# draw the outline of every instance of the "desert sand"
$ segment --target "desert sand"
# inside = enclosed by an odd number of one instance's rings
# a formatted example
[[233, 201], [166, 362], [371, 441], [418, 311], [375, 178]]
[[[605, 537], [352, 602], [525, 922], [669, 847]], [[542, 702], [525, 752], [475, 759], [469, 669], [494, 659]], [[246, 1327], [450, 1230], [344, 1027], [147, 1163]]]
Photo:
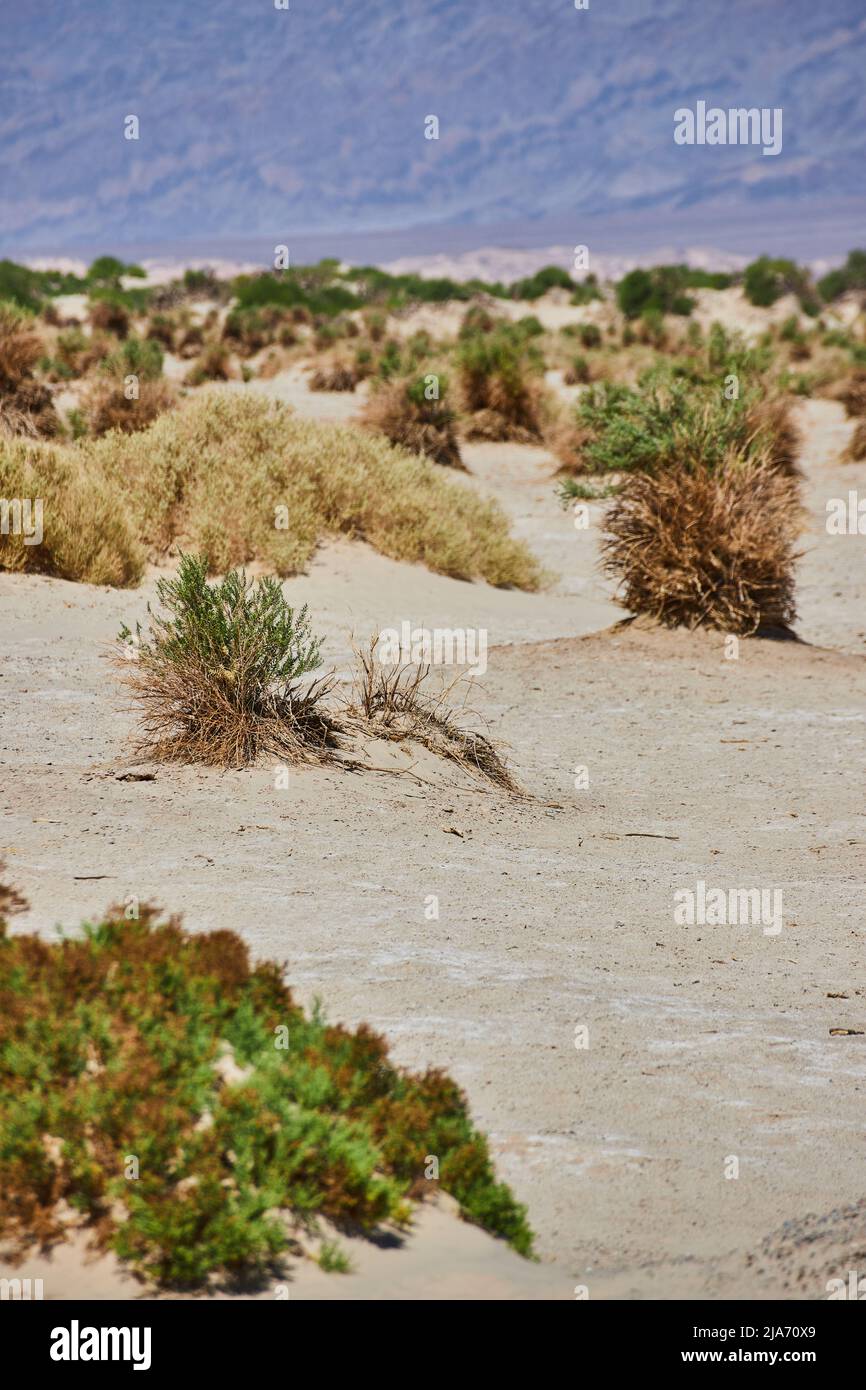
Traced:
[[[285, 589], [292, 602], [308, 602], [329, 663], [345, 678], [352, 639], [401, 622], [488, 628], [489, 669], [471, 699], [532, 799], [512, 800], [431, 759], [369, 750], [378, 772], [302, 769], [277, 791], [271, 767], [236, 773], [132, 764], [127, 743], [135, 725], [104, 658], [121, 620], [143, 618], [158, 572], [135, 591], [95, 589], [38, 576], [0, 575], [3, 630], [0, 853], [31, 906], [15, 930], [69, 929], [131, 893], [182, 912], [190, 929], [234, 928], [258, 957], [281, 959], [301, 1000], [322, 996], [330, 1018], [383, 1031], [399, 1064], [446, 1067], [467, 1091], [476, 1123], [489, 1133], [498, 1171], [528, 1208], [542, 1263], [533, 1266], [455, 1217], [445, 1204], [422, 1208], [414, 1235], [400, 1248], [350, 1242], [355, 1273], [328, 1276], [302, 1260], [291, 1298], [574, 1298], [576, 1286], [593, 1298], [826, 1297], [826, 1280], [844, 1275], [866, 1246], [862, 1193], [862, 1121], [866, 1087], [866, 988], [861, 984], [866, 872], [863, 766], [866, 749], [866, 616], [862, 537], [826, 535], [825, 500], [866, 484], [866, 465], [839, 462], [852, 426], [832, 401], [802, 403], [809, 516], [799, 571], [799, 642], [744, 639], [729, 660], [722, 633], [663, 631], [624, 618], [595, 568], [600, 504], [590, 504], [591, 528], [579, 532], [555, 501], [551, 458], [543, 449], [509, 445], [467, 446], [465, 485], [498, 497], [521, 535], [559, 578], [538, 596], [469, 585], [387, 560], [358, 543], [329, 543]], [[676, 925], [673, 894], [696, 885], [783, 890], [783, 927]], [[85, 1277], [77, 1243], [58, 1255], [45, 1296], [92, 1287], [92, 1297], [140, 1295], [108, 1260]], [[346, 418], [358, 399], [310, 395], [298, 372], [258, 384], [317, 418]], [[439, 920], [424, 916], [429, 894], [438, 896]], [[575, 768], [586, 767], [589, 786], [575, 787]], [[739, 1178], [725, 1180], [731, 1157], [739, 1159]], [[24, 1273], [50, 1275], [33, 1259]]]

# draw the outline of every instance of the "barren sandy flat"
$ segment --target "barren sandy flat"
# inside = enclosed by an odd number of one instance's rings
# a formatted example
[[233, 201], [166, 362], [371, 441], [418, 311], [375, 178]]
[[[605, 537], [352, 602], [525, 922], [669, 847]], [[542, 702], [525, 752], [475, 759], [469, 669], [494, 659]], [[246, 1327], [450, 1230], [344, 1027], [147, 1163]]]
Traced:
[[[800, 572], [801, 643], [742, 639], [737, 660], [726, 659], [723, 635], [622, 625], [594, 566], [596, 529], [578, 533], [553, 498], [552, 463], [542, 450], [483, 444], [466, 450], [470, 485], [498, 497], [533, 548], [560, 577], [548, 592], [530, 596], [461, 583], [395, 563], [346, 542], [325, 547], [285, 592], [310, 606], [328, 658], [344, 674], [350, 636], [402, 621], [489, 628], [489, 668], [472, 701], [533, 799], [518, 802], [422, 756], [407, 773], [304, 769], [275, 791], [273, 768], [226, 774], [199, 768], [136, 767], [153, 780], [124, 780], [133, 723], [101, 652], [123, 620], [143, 617], [155, 576], [138, 591], [105, 591], [39, 577], [0, 575], [3, 630], [0, 853], [31, 904], [16, 930], [67, 928], [131, 893], [182, 910], [190, 929], [234, 928], [259, 956], [280, 958], [303, 1001], [321, 995], [331, 1018], [382, 1030], [400, 1064], [446, 1067], [467, 1090], [476, 1122], [489, 1133], [499, 1172], [528, 1207], [543, 1264], [532, 1267], [444, 1211], [422, 1218], [412, 1249], [429, 1251], [426, 1264], [404, 1249], [382, 1257], [407, 1270], [408, 1286], [370, 1250], [350, 1276], [318, 1276], [294, 1297], [513, 1297], [572, 1297], [580, 1284], [594, 1297], [825, 1297], [825, 1283], [863, 1247], [861, 1132], [866, 1079], [866, 989], [861, 982], [866, 903], [864, 580], [862, 537], [828, 537], [823, 522], [826, 497], [866, 483], [865, 466], [837, 462], [851, 427], [833, 402], [803, 404], [810, 520]], [[675, 892], [707, 887], [781, 890], [781, 931], [767, 935], [760, 924], [691, 927], [674, 921]], [[424, 916], [430, 894], [438, 896], [439, 920]], [[575, 768], [586, 768], [588, 787], [575, 787]]]

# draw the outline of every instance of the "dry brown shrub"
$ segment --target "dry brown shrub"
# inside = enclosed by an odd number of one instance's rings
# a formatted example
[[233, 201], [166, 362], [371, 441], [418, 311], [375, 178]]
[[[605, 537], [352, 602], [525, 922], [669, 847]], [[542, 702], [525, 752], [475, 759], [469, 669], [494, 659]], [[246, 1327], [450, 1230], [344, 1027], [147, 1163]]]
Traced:
[[591, 431], [579, 423], [572, 412], [561, 412], [554, 416], [545, 429], [544, 442], [557, 461], [558, 467], [556, 471], [558, 475], [578, 476], [589, 471], [584, 452], [585, 446], [592, 436]]
[[843, 455], [844, 460], [855, 462], [866, 459], [866, 418], [858, 421]]
[[[351, 694], [342, 712], [343, 727], [350, 733], [370, 736], [398, 743], [415, 742], [437, 755], [513, 794], [523, 794], [491, 741], [484, 735], [462, 728], [457, 721], [461, 715], [450, 705], [458, 686], [465, 678], [458, 676], [435, 693], [429, 686], [430, 666], [407, 663], [389, 665], [381, 663], [377, 650], [379, 638], [375, 635], [366, 648], [356, 649], [357, 665]], [[460, 714], [465, 712], [467, 689]]]
[[13, 392], [24, 379], [29, 378], [42, 352], [42, 342], [31, 318], [11, 304], [0, 302], [0, 391]]
[[366, 429], [383, 434], [392, 444], [401, 446], [410, 452], [423, 455], [438, 464], [465, 470], [455, 429], [453, 413], [442, 399], [427, 401], [419, 396], [414, 379], [388, 381], [370, 395], [360, 415], [360, 422]]
[[185, 383], [194, 387], [210, 381], [228, 381], [235, 377], [230, 350], [226, 341], [212, 340], [206, 344], [185, 378]]
[[308, 378], [308, 386], [311, 391], [328, 391], [333, 392], [354, 391], [358, 381], [358, 374], [353, 364], [346, 359], [338, 358], [316, 368]]
[[174, 406], [178, 400], [173, 385], [163, 378], [141, 379], [138, 384], [138, 399], [126, 399], [123, 381], [111, 376], [99, 376], [89, 383], [82, 399], [82, 407], [91, 435], [100, 436], [114, 429], [128, 434], [144, 429], [160, 415]]
[[708, 626], [744, 636], [762, 628], [787, 628], [795, 617], [793, 566], [797, 557], [793, 548], [802, 521], [796, 480], [759, 461], [733, 456], [716, 472], [675, 467], [652, 476], [640, 472], [627, 477], [606, 515], [602, 553], [604, 570], [621, 582], [623, 604], [634, 614], [645, 614], [668, 626]]
[[746, 415], [749, 446], [756, 445], [770, 466], [791, 476], [799, 476], [800, 472], [797, 463], [802, 444], [802, 434], [794, 420], [792, 403], [789, 397], [780, 395], [771, 395], [748, 408]]
[[89, 317], [92, 330], [112, 333], [123, 340], [127, 336], [130, 325], [130, 315], [122, 304], [108, 300], [97, 300], [91, 302], [89, 306]]
[[[143, 736], [136, 744], [136, 755], [157, 761], [207, 765], [235, 769], [252, 765], [265, 756], [293, 765], [329, 762], [339, 746], [340, 725], [321, 703], [334, 685], [331, 676], [315, 680], [304, 690], [295, 690], [288, 694], [268, 693], [254, 703], [238, 699], [236, 686], [216, 680], [213, 671], [192, 655], [158, 667], [146, 659], [129, 661], [125, 650], [116, 657], [115, 666], [119, 679], [132, 694], [141, 717]], [[243, 685], [243, 669], [235, 673], [238, 684]]]
[[845, 407], [848, 417], [857, 417], [866, 415], [866, 370], [861, 369], [851, 374], [837, 389], [833, 394]]
[[2, 876], [6, 869], [5, 863], [0, 859], [0, 935], [2, 935], [2, 925], [14, 914], [24, 912], [29, 906], [25, 898], [21, 895], [10, 885], [4, 882]]
[[470, 414], [465, 420], [461, 428], [462, 436], [468, 441], [508, 442], [534, 444], [539, 442], [538, 432], [516, 423], [505, 414], [493, 409], [485, 409]]

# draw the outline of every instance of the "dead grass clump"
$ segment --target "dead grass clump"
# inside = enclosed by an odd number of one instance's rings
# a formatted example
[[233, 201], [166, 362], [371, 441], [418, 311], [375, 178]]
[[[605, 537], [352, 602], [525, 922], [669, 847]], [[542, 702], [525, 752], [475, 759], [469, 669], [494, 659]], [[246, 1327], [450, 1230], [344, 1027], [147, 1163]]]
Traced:
[[51, 393], [45, 385], [33, 378], [33, 370], [43, 350], [42, 341], [29, 314], [12, 304], [0, 303], [0, 436], [8, 438], [23, 435], [32, 438], [49, 437], [59, 432], [60, 424], [54, 408]]
[[231, 352], [227, 342], [214, 340], [205, 344], [202, 351], [187, 374], [185, 381], [187, 385], [198, 386], [210, 381], [226, 381], [232, 379], [235, 374], [232, 367]]
[[0, 392], [13, 394], [22, 381], [31, 376], [34, 368], [42, 353], [42, 343], [31, 316], [11, 303], [0, 303]]
[[749, 449], [757, 449], [765, 458], [769, 466], [791, 476], [800, 476], [797, 462], [802, 445], [802, 434], [794, 420], [791, 399], [780, 395], [772, 395], [746, 407], [746, 444]]
[[127, 336], [130, 325], [130, 316], [126, 308], [121, 303], [108, 299], [100, 299], [89, 302], [89, 319], [93, 331], [110, 333], [122, 339]]
[[425, 379], [405, 379], [386, 382], [372, 392], [360, 416], [360, 421], [365, 428], [382, 434], [393, 444], [429, 458], [435, 463], [465, 470], [455, 429], [455, 414], [446, 403], [447, 381], [441, 376], [438, 380], [438, 396], [428, 400]]
[[354, 363], [344, 358], [337, 358], [315, 368], [307, 380], [310, 391], [325, 392], [354, 392], [359, 379]]
[[853, 373], [844, 381], [834, 394], [839, 401], [843, 404], [849, 417], [866, 416], [866, 370], [861, 370]]
[[137, 395], [127, 396], [128, 387], [122, 381], [107, 375], [97, 377], [88, 386], [82, 398], [82, 407], [89, 431], [95, 436], [101, 436], [114, 429], [128, 434], [145, 429], [160, 415], [173, 407], [176, 402], [176, 394], [171, 384], [163, 378], [139, 380], [135, 388]]
[[471, 417], [463, 430], [468, 439], [512, 440], [518, 442], [537, 442], [542, 430], [543, 386], [538, 378], [542, 368], [540, 355], [526, 336], [511, 325], [486, 333], [473, 333], [459, 343], [456, 358], [463, 409]]
[[602, 550], [604, 570], [621, 582], [623, 603], [633, 614], [646, 614], [667, 626], [708, 626], [744, 636], [763, 628], [788, 627], [795, 617], [793, 564], [796, 558], [793, 547], [802, 520], [796, 480], [757, 460], [734, 455], [713, 472], [679, 466], [654, 474], [636, 473], [625, 480], [606, 515]]
[[21, 531], [0, 536], [0, 570], [39, 572], [86, 583], [125, 586], [140, 581], [146, 558], [125, 508], [122, 490], [91, 466], [85, 453], [76, 448], [21, 440], [0, 442], [0, 499], [29, 499], [32, 508], [41, 501], [43, 535], [39, 543], [27, 544]]
[[235, 768], [253, 764], [266, 754], [292, 764], [326, 761], [338, 745], [338, 726], [322, 707], [322, 698], [331, 688], [330, 680], [318, 680], [303, 690], [299, 679], [321, 665], [318, 640], [311, 635], [306, 606], [297, 613], [287, 604], [277, 579], [248, 580], [243, 572], [233, 571], [217, 584], [208, 585], [206, 561], [182, 554], [177, 578], [160, 580], [156, 590], [165, 614], [151, 615], [149, 635], [122, 630], [116, 668], [143, 715], [144, 734], [137, 751], [158, 761], [196, 763]]
[[860, 419], [856, 425], [843, 456], [846, 461], [858, 462], [866, 459], [866, 419]]
[[348, 731], [399, 743], [412, 741], [469, 772], [513, 794], [523, 794], [490, 740], [484, 735], [464, 729], [457, 721], [460, 717], [450, 704], [461, 677], [443, 685], [438, 694], [430, 690], [430, 666], [407, 663], [384, 664], [378, 651], [379, 637], [374, 637], [367, 648], [356, 650], [358, 663], [351, 695], [344, 709], [344, 726]]

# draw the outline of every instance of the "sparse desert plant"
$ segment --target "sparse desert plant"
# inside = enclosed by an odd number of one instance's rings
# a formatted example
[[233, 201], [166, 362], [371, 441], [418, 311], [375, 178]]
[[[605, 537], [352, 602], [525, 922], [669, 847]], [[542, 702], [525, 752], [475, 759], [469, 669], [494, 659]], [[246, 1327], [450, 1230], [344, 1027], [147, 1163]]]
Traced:
[[326, 363], [319, 365], [313, 370], [308, 379], [308, 383], [310, 391], [349, 392], [354, 391], [359, 379], [354, 363], [348, 357], [337, 357]]
[[707, 626], [746, 636], [761, 628], [787, 628], [794, 619], [794, 544], [802, 522], [796, 480], [766, 465], [761, 459], [732, 454], [714, 471], [677, 466], [652, 474], [637, 472], [624, 481], [604, 519], [603, 569], [621, 584], [621, 601], [632, 614], [647, 615], [668, 626]]
[[121, 303], [113, 298], [98, 298], [90, 301], [89, 308], [89, 317], [91, 326], [94, 332], [101, 332], [110, 333], [122, 339], [126, 337], [130, 326], [130, 315], [128, 309]]
[[42, 341], [35, 327], [35, 320], [30, 313], [9, 302], [0, 303], [0, 437], [23, 435], [34, 438], [56, 434], [60, 428], [50, 391], [33, 377], [33, 370], [42, 354]]
[[854, 430], [844, 453], [844, 458], [848, 461], [856, 462], [866, 459], [866, 419], [859, 419]]
[[112, 372], [97, 375], [88, 385], [82, 397], [81, 404], [89, 433], [97, 437], [114, 430], [127, 434], [146, 429], [156, 419], [176, 403], [176, 394], [171, 384], [163, 378], [151, 379], [143, 378], [136, 384], [127, 385]]
[[122, 491], [99, 470], [90, 466], [86, 455], [76, 448], [26, 440], [0, 441], [0, 498], [37, 499], [42, 503], [42, 543], [26, 545], [22, 534], [0, 536], [0, 569], [39, 572], [85, 583], [124, 586], [140, 581], [146, 557], [126, 510]]
[[[4, 1085], [0, 1098], [0, 1217], [6, 1245], [18, 1255], [65, 1240], [65, 1212], [75, 1209], [91, 1247], [111, 1250], [140, 1276], [175, 1289], [273, 1274], [298, 1247], [294, 1232], [316, 1235], [320, 1216], [342, 1229], [373, 1233], [381, 1222], [407, 1223], [412, 1213], [407, 1199], [429, 1192], [424, 1155], [439, 1157], [439, 1187], [457, 1199], [463, 1215], [529, 1256], [533, 1240], [524, 1209], [495, 1175], [484, 1136], [473, 1127], [465, 1095], [444, 1072], [410, 1073], [391, 1063], [385, 1041], [363, 1024], [355, 1031], [327, 1023], [319, 1006], [308, 1014], [296, 1003], [276, 962], [250, 963], [247, 947], [234, 931], [186, 932], [176, 916], [162, 921], [154, 905], [143, 904], [132, 922], [118, 906], [77, 935], [52, 941], [0, 927], [0, 1052], [4, 1059]], [[125, 1177], [129, 1153], [147, 1156], [137, 1182]], [[0, 889], [0, 916], [14, 905]], [[274, 1046], [284, 1034], [292, 1046]]]
[[185, 380], [187, 385], [198, 386], [210, 381], [228, 381], [234, 376], [232, 365], [230, 348], [226, 342], [214, 339], [204, 343], [201, 353], [187, 374]]
[[30, 377], [42, 353], [42, 342], [36, 328], [36, 321], [32, 315], [10, 302], [0, 303], [0, 390], [13, 393], [24, 379]]
[[244, 768], [266, 754], [294, 763], [326, 760], [337, 745], [336, 726], [320, 705], [329, 682], [318, 680], [302, 690], [300, 679], [321, 665], [319, 641], [311, 633], [306, 606], [296, 613], [288, 604], [277, 579], [248, 580], [244, 572], [232, 571], [219, 582], [208, 584], [206, 560], [182, 553], [177, 577], [158, 581], [157, 596], [164, 613], [150, 613], [150, 630], [145, 636], [122, 628], [117, 668], [143, 714], [144, 735], [139, 751], [158, 760]]
[[480, 303], [474, 303], [469, 306], [463, 316], [458, 333], [459, 339], [464, 339], [480, 334], [487, 334], [504, 325], [507, 321], [500, 315], [495, 313], [485, 305]]
[[572, 360], [570, 364], [565, 370], [563, 376], [564, 383], [568, 385], [585, 384], [589, 383], [591, 379], [591, 371], [589, 362], [585, 356], [577, 355]]
[[391, 443], [427, 457], [437, 464], [464, 469], [455, 429], [455, 416], [447, 402], [448, 382], [443, 375], [435, 379], [438, 393], [434, 399], [429, 397], [430, 386], [425, 378], [411, 378], [383, 383], [371, 393], [360, 416], [361, 423], [368, 429], [384, 434]]
[[[385, 663], [380, 659], [379, 638], [376, 634], [365, 648], [356, 649], [356, 669], [351, 694], [342, 713], [343, 727], [348, 731], [400, 743], [408, 740], [420, 744], [439, 756], [513, 794], [523, 794], [490, 739], [461, 725], [472, 682], [460, 675], [433, 690], [429, 665], [406, 662]], [[454, 709], [455, 699], [462, 692], [461, 710]]]
[[465, 338], [457, 348], [456, 361], [464, 410], [471, 416], [465, 428], [466, 438], [530, 441], [538, 440], [542, 429], [542, 388], [537, 378], [543, 368], [543, 361], [532, 343], [522, 334], [509, 327]]
[[176, 398], [173, 386], [162, 378], [162, 352], [156, 340], [128, 337], [117, 350], [103, 359], [98, 373], [88, 384], [81, 400], [81, 405], [89, 432], [95, 436], [100, 436], [113, 429], [128, 433], [144, 429], [162, 413], [174, 405]]
[[602, 347], [602, 336], [600, 328], [595, 324], [585, 323], [578, 326], [578, 332], [582, 345], [586, 349], [595, 349]]
[[866, 370], [856, 370], [842, 382], [834, 392], [835, 397], [842, 402], [849, 417], [857, 417], [866, 415]]

